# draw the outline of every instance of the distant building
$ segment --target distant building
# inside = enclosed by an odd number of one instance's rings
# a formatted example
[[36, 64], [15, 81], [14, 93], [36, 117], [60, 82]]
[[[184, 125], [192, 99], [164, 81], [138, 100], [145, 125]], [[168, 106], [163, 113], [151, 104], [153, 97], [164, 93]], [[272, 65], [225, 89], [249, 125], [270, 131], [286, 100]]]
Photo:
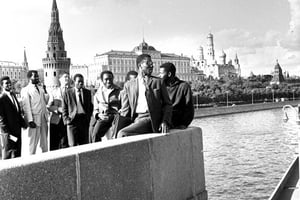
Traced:
[[177, 55], [172, 53], [162, 53], [154, 48], [155, 47], [148, 45], [144, 40], [131, 51], [124, 51], [112, 50], [108, 52], [101, 54], [97, 54], [94, 58], [94, 63], [89, 66], [89, 84], [95, 85], [99, 85], [99, 76], [101, 72], [105, 70], [109, 70], [113, 72], [115, 77], [115, 82], [124, 82], [126, 77], [127, 72], [133, 70], [137, 71], [136, 64], [136, 60], [137, 56], [144, 53], [151, 55], [154, 66], [153, 74], [154, 76], [158, 75], [159, 71], [159, 66], [164, 63], [168, 62], [172, 62], [176, 67], [176, 73], [179, 78], [186, 81], [192, 81], [198, 79], [198, 75], [191, 73], [190, 58], [181, 55]]
[[89, 77], [88, 66], [86, 65], [72, 65], [71, 63], [70, 70], [70, 77], [73, 78], [75, 74], [79, 74], [83, 75], [85, 83], [85, 85], [89, 85], [88, 80], [89, 82]]
[[16, 81], [17, 81], [22, 85], [26, 85], [27, 83], [28, 61], [27, 63], [26, 51], [24, 49], [24, 60], [22, 64], [22, 65], [16, 63], [11, 61], [0, 61], [0, 77], [5, 76], [9, 76], [11, 80]]
[[223, 53], [219, 56], [219, 60], [217, 61], [215, 57], [215, 52], [214, 47], [213, 36], [210, 32], [207, 37], [207, 53], [205, 58], [204, 53], [204, 51], [202, 46], [198, 49], [199, 51], [198, 58], [194, 59], [193, 57], [191, 60], [191, 66], [197, 68], [204, 73], [207, 78], [211, 77], [214, 78], [219, 78], [226, 77], [230, 78], [235, 77], [240, 77], [241, 75], [241, 70], [239, 60], [237, 54], [235, 56], [234, 61], [230, 60], [226, 63], [226, 55], [224, 51], [221, 52]]
[[276, 64], [274, 68], [273, 77], [270, 83], [271, 84], [279, 84], [283, 82], [284, 80], [284, 79], [281, 67], [279, 64], [278, 60], [276, 60]]
[[70, 58], [67, 58], [67, 53], [65, 50], [65, 46], [63, 38], [63, 32], [60, 25], [59, 18], [59, 12], [57, 7], [56, 0], [53, 0], [51, 16], [51, 23], [50, 25], [48, 38], [47, 45], [46, 58], [42, 58], [44, 73], [44, 77], [45, 85], [50, 89], [55, 86], [55, 84], [60, 74], [64, 72], [68, 72], [69, 74], [70, 62]]

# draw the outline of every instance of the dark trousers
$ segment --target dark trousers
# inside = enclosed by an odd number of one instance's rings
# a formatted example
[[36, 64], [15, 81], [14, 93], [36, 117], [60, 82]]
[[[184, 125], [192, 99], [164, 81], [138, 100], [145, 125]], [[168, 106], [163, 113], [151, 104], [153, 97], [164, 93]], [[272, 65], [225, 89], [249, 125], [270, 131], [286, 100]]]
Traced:
[[63, 124], [63, 120], [61, 119], [59, 123], [60, 124], [50, 124], [50, 150], [55, 150], [64, 148], [68, 147], [67, 129], [67, 127]]
[[120, 130], [117, 135], [118, 138], [121, 137], [136, 135], [142, 134], [151, 133], [153, 132], [152, 127], [151, 119], [149, 113], [145, 113], [147, 114], [138, 114], [137, 118], [133, 121], [135, 122], [126, 127]]
[[90, 136], [92, 142], [96, 142], [101, 141], [101, 139], [109, 129], [112, 125], [112, 124], [114, 117], [112, 114], [108, 119], [103, 120], [99, 119], [97, 120], [91, 136], [91, 138]]
[[18, 140], [15, 142], [9, 139], [8, 138], [8, 137], [1, 136], [4, 141], [5, 144], [6, 145], [0, 148], [2, 152], [2, 159], [9, 159], [19, 157], [21, 156], [21, 137], [18, 137]]
[[75, 118], [73, 120], [70, 124], [67, 125], [67, 129], [68, 143], [70, 147], [85, 144], [89, 143], [88, 142], [89, 121], [87, 115], [85, 114], [76, 114]]

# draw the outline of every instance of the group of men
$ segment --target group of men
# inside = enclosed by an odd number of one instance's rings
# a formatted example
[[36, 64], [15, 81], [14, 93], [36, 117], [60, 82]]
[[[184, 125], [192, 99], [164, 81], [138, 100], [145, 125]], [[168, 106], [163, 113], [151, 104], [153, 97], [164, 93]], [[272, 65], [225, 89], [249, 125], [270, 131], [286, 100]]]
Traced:
[[29, 146], [29, 154], [35, 154], [39, 142], [42, 152], [48, 151], [48, 143], [47, 138], [48, 128], [47, 119], [50, 111], [50, 150], [54, 150], [79, 145], [101, 141], [101, 139], [105, 134], [111, 140], [112, 125], [115, 121], [116, 116], [125, 117], [131, 122], [119, 131], [113, 136], [114, 138], [149, 133], [168, 133], [170, 128], [175, 128], [184, 129], [190, 124], [194, 116], [194, 110], [192, 98], [192, 92], [189, 84], [176, 77], [176, 67], [171, 63], [165, 63], [160, 66], [160, 70], [159, 77], [152, 76], [153, 68], [153, 63], [150, 55], [146, 54], [138, 55], [136, 60], [137, 72], [132, 71], [128, 73], [123, 90], [113, 82], [114, 76], [111, 71], [103, 71], [100, 76], [102, 84], [92, 98], [91, 91], [84, 87], [84, 78], [80, 73], [73, 76], [74, 87], [70, 87], [69, 75], [66, 73], [61, 74], [57, 87], [48, 94], [45, 88], [39, 86], [39, 79], [37, 71], [32, 70], [27, 73], [29, 83], [21, 92], [21, 105], [18, 101], [15, 95], [12, 91], [11, 81], [8, 76], [0, 78], [2, 90], [0, 98], [0, 140], [2, 151], [2, 160], [21, 156], [21, 128], [28, 128]]

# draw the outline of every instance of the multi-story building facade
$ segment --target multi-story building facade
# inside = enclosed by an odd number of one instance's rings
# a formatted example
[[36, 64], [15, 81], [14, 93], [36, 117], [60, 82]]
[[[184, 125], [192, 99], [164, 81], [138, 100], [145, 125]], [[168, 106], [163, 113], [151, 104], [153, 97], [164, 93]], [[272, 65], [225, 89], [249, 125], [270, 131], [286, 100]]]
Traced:
[[99, 77], [101, 72], [105, 70], [109, 70], [113, 72], [115, 77], [115, 82], [124, 82], [127, 72], [133, 70], [137, 71], [136, 64], [136, 59], [138, 55], [143, 54], [147, 54], [151, 55], [154, 66], [153, 73], [154, 76], [158, 75], [159, 71], [159, 66], [164, 63], [168, 62], [172, 62], [176, 67], [176, 75], [181, 79], [190, 82], [194, 80], [198, 79], [198, 75], [191, 72], [190, 59], [191, 58], [180, 55], [178, 55], [171, 53], [162, 53], [154, 48], [155, 47], [148, 45], [144, 40], [131, 51], [118, 51], [112, 50], [108, 52], [101, 54], [97, 54], [94, 58], [94, 63], [88, 67], [89, 80], [89, 84], [95, 85], [99, 85]]
[[223, 53], [219, 56], [219, 60], [217, 61], [215, 57], [215, 54], [213, 38], [213, 34], [209, 33], [207, 37], [207, 53], [205, 58], [204, 53], [204, 51], [202, 46], [198, 49], [199, 53], [198, 57], [196, 59], [192, 58], [191, 61], [191, 66], [192, 66], [198, 69], [204, 73], [207, 78], [210, 77], [214, 78], [229, 77], [229, 78], [234, 77], [240, 77], [241, 75], [241, 70], [239, 60], [237, 55], [236, 53], [235, 57], [233, 61], [230, 59], [227, 63], [226, 60], [226, 55], [224, 51], [221, 52]]
[[27, 61], [26, 52], [24, 49], [24, 60], [22, 64], [21, 65], [15, 62], [9, 61], [0, 61], [0, 77], [5, 76], [9, 76], [11, 80], [16, 81], [17, 81], [22, 85], [24, 86], [27, 82], [28, 63]]
[[68, 72], [69, 74], [70, 62], [71, 62], [70, 58], [67, 58], [67, 53], [65, 50], [65, 46], [63, 38], [63, 32], [60, 25], [59, 18], [59, 12], [57, 7], [56, 0], [53, 0], [51, 15], [51, 23], [50, 25], [48, 38], [47, 45], [46, 58], [42, 58], [44, 73], [44, 78], [45, 84], [49, 89], [53, 88], [56, 84], [60, 74], [64, 72]]

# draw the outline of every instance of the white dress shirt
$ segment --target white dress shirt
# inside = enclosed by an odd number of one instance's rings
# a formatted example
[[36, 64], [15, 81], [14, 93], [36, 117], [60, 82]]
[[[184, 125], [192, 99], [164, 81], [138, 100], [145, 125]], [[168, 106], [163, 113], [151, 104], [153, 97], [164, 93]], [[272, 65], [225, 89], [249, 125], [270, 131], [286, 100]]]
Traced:
[[146, 87], [144, 81], [144, 79], [142, 77], [138, 77], [138, 96], [136, 109], [136, 113], [144, 113], [148, 112], [148, 107], [145, 93], [146, 91]]

